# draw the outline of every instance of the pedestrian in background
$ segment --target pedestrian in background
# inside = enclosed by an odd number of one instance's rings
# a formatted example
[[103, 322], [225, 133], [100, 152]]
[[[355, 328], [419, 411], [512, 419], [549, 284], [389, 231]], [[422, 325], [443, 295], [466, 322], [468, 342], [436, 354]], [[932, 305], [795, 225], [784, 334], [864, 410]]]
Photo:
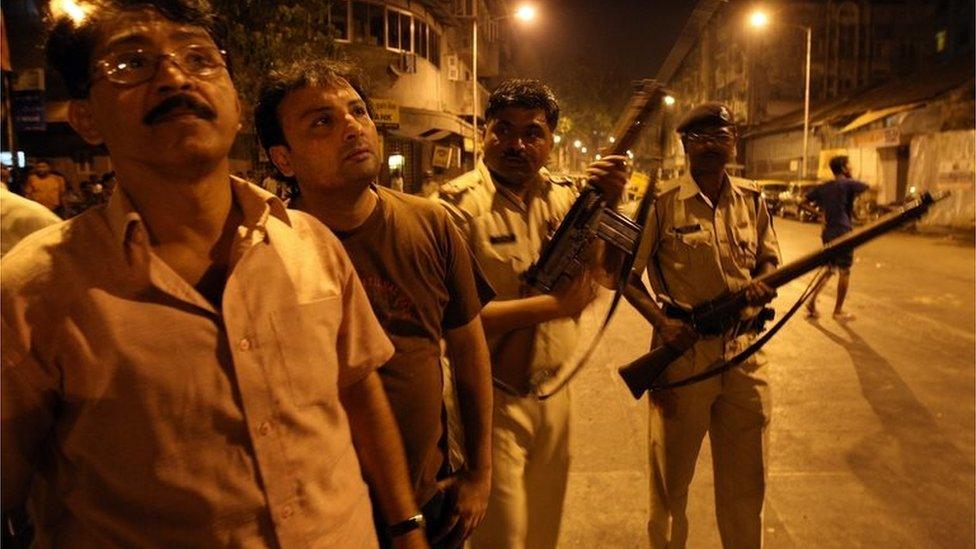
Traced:
[[[835, 156], [828, 162], [835, 179], [823, 183], [808, 192], [805, 198], [819, 207], [824, 213], [824, 223], [821, 241], [825, 244], [852, 231], [853, 209], [857, 196], [869, 189], [868, 184], [853, 179], [848, 156]], [[838, 278], [835, 306], [832, 315], [834, 319], [840, 322], [855, 320], [855, 315], [842, 309], [848, 292], [851, 268], [853, 264], [853, 249], [849, 249], [844, 253], [837, 255], [830, 263], [827, 274], [818, 284], [806, 305], [808, 318], [820, 318], [816, 306], [817, 297], [829, 279], [837, 272]]]
[[35, 164], [27, 178], [24, 188], [24, 196], [41, 204], [57, 214], [63, 214], [64, 203], [63, 198], [67, 190], [66, 182], [63, 176], [52, 171], [50, 164], [47, 160], [39, 160]]

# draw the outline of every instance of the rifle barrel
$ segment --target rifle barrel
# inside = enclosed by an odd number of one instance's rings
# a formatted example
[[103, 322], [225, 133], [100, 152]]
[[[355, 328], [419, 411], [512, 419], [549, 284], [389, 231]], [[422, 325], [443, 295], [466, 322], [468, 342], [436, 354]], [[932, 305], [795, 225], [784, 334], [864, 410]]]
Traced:
[[912, 219], [920, 218], [937, 199], [933, 198], [929, 193], [925, 193], [920, 198], [881, 218], [871, 224], [828, 243], [821, 249], [810, 253], [774, 271], [756, 278], [773, 288], [781, 286], [829, 262], [838, 255], [863, 244], [887, 232]]

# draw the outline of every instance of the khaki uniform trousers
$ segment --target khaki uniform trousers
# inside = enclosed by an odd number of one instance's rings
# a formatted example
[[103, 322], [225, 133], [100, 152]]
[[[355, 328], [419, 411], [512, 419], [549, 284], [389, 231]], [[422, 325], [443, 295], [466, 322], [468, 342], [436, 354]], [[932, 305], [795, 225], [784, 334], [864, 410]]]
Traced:
[[563, 390], [545, 401], [534, 398], [520, 398], [496, 389], [494, 393], [494, 404], [492, 446], [492, 486], [485, 519], [470, 539], [472, 549], [550, 549], [556, 547], [559, 533], [569, 468], [569, 436], [570, 404], [569, 389]]
[[[722, 374], [698, 383], [667, 391], [652, 401], [649, 425], [650, 475], [650, 515], [648, 530], [651, 548], [683, 548], [686, 544], [688, 533], [687, 507], [689, 487], [704, 436], [709, 433], [712, 454], [717, 521], [723, 546], [728, 549], [762, 547], [762, 515], [766, 474], [767, 430], [770, 414], [770, 402], [765, 370], [766, 362], [760, 351], [744, 363]], [[674, 380], [702, 371], [721, 353], [724, 346], [731, 352], [738, 352], [749, 342], [744, 338], [732, 341], [717, 338], [702, 341], [666, 370], [667, 379]]]

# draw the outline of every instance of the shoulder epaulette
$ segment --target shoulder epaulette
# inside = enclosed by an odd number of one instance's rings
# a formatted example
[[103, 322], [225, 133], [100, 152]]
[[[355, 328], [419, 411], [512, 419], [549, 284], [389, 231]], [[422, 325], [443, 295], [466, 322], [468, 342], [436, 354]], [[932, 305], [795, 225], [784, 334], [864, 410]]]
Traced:
[[681, 178], [676, 178], [658, 183], [656, 191], [658, 196], [667, 193], [678, 190], [681, 184]]
[[743, 190], [747, 190], [753, 192], [758, 193], [761, 191], [756, 184], [755, 181], [747, 179], [736, 177], [730, 177], [730, 182], [737, 187]]
[[458, 200], [462, 196], [469, 191], [475, 188], [480, 182], [476, 173], [474, 174], [464, 174], [440, 186], [438, 190], [439, 197], [454, 201]]

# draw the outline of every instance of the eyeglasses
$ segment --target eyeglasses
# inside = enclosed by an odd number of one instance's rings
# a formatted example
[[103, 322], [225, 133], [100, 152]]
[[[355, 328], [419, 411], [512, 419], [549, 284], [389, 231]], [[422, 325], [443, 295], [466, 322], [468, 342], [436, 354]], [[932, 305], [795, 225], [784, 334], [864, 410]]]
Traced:
[[199, 77], [210, 77], [226, 66], [225, 56], [226, 52], [210, 45], [188, 44], [167, 53], [158, 53], [142, 49], [137, 49], [108, 54], [96, 62], [95, 66], [100, 72], [92, 81], [97, 81], [102, 76], [114, 84], [129, 85], [136, 85], [152, 79], [156, 74], [163, 59], [168, 58], [187, 75]]
[[727, 143], [734, 139], [734, 134], [726, 131], [716, 131], [712, 132], [689, 132], [684, 134], [685, 138], [690, 141], [695, 141], [702, 142], [707, 141]]

